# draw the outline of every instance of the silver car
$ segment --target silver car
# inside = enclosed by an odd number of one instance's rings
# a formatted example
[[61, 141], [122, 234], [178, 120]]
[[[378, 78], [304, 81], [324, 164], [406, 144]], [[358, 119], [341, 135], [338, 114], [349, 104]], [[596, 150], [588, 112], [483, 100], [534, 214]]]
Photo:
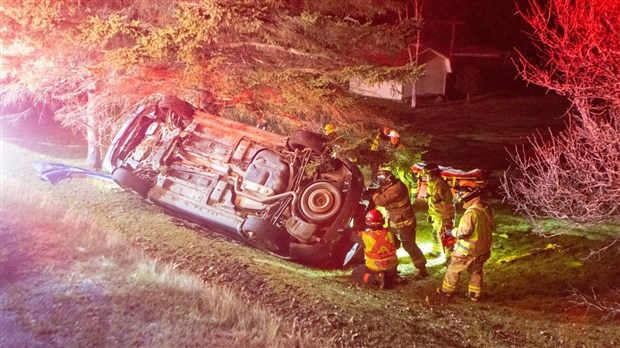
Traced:
[[342, 266], [355, 248], [351, 226], [363, 207], [359, 204], [363, 186], [362, 176], [357, 166], [344, 158], [333, 158], [325, 146], [326, 139], [322, 135], [307, 131], [297, 131], [288, 136], [280, 135], [199, 110], [195, 110], [191, 105], [174, 97], [163, 97], [160, 102], [144, 106], [128, 119], [114, 139], [106, 155], [104, 166], [119, 185], [164, 208], [169, 212], [228, 235], [283, 258], [315, 266]]

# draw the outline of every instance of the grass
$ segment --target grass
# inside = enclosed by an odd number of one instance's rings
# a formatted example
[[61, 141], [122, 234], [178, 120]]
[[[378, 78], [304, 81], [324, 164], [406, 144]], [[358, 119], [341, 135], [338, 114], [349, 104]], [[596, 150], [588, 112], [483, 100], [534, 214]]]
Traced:
[[275, 316], [261, 309], [239, 302], [232, 291], [224, 287], [205, 284], [201, 279], [189, 273], [179, 271], [175, 265], [155, 260], [146, 256], [141, 250], [129, 246], [116, 234], [93, 224], [92, 219], [76, 208], [64, 209], [63, 205], [20, 182], [2, 176], [2, 221], [1, 225], [2, 251], [1, 266], [3, 299], [2, 310], [18, 313], [17, 319], [22, 327], [33, 335], [30, 340], [15, 344], [27, 345], [39, 342], [54, 346], [189, 346], [238, 347], [242, 346], [263, 347], [317, 346], [317, 341], [307, 339], [280, 324]]
[[[574, 230], [554, 237], [537, 235], [524, 218], [516, 215], [499, 200], [492, 200], [499, 233], [508, 237], [496, 236], [491, 258], [485, 267], [485, 300], [477, 305], [460, 298], [446, 304], [436, 297], [435, 288], [440, 285], [445, 269], [440, 265], [431, 266], [431, 278], [387, 291], [377, 291], [358, 286], [349, 279], [348, 272], [316, 270], [281, 260], [235, 243], [216, 234], [192, 228], [162, 213], [159, 209], [117, 189], [97, 186], [86, 180], [74, 180], [51, 186], [35, 179], [30, 162], [38, 160], [67, 162], [67, 157], [51, 157], [0, 141], [2, 148], [2, 185], [18, 183], [52, 200], [56, 209], [75, 211], [93, 225], [147, 256], [139, 267], [119, 268], [123, 263], [93, 252], [91, 265], [62, 270], [54, 282], [41, 282], [43, 289], [60, 289], [60, 295], [69, 293], [80, 308], [96, 302], [104, 292], [94, 291], [97, 296], [82, 298], [83, 294], [65, 289], [101, 289], [106, 280], [122, 279], [135, 282], [131, 287], [122, 282], [117, 287], [125, 289], [123, 300], [96, 311], [74, 312], [87, 315], [80, 323], [93, 323], [88, 315], [96, 312], [95, 318], [114, 311], [119, 319], [112, 327], [133, 338], [124, 342], [147, 345], [148, 325], [154, 331], [182, 332], [181, 325], [161, 319], [147, 308], [134, 314], [140, 304], [128, 300], [130, 293], [142, 296], [161, 296], [161, 300], [150, 300], [150, 307], [163, 308], [172, 319], [175, 314], [188, 320], [200, 315], [204, 323], [211, 323], [212, 316], [197, 299], [176, 300], [185, 287], [167, 275], [178, 272], [198, 279], [204, 289], [223, 287], [231, 290], [235, 302], [269, 311], [280, 325], [282, 342], [301, 345], [356, 347], [360, 346], [491, 347], [518, 346], [546, 347], [551, 345], [572, 347], [587, 346], [617, 346], [620, 342], [617, 319], [605, 318], [606, 312], [579, 304], [575, 292], [618, 303], [620, 246], [616, 245], [601, 254], [591, 255], [591, 251], [606, 246], [619, 232], [619, 226], [598, 226], [586, 231]], [[513, 100], [479, 100], [469, 106], [452, 105], [414, 110], [390, 109], [395, 119], [433, 135], [436, 142], [426, 158], [459, 168], [483, 167], [497, 173], [508, 166], [505, 157], [494, 157], [516, 141], [524, 141], [534, 125], [542, 129], [558, 120], [540, 120], [546, 115], [562, 115], [557, 101], [533, 97]], [[424, 246], [431, 241], [431, 228], [426, 221], [426, 207], [420, 202], [416, 207], [418, 222], [418, 243]], [[32, 288], [13, 292], [15, 303], [43, 303], [51, 309], [53, 304], [36, 295], [44, 290]], [[20, 230], [8, 235], [21, 235], [42, 218], [24, 207], [15, 219], [21, 219]], [[561, 248], [536, 254], [505, 264], [497, 263], [502, 258], [542, 247], [549, 243], [558, 244]], [[46, 337], [62, 339], [68, 332], [43, 324], [37, 332]], [[398, 269], [409, 279], [415, 271], [404, 256]], [[222, 324], [228, 330], [220, 336], [212, 330], [206, 337], [253, 336], [239, 333]], [[457, 111], [478, 121], [479, 128], [457, 121]], [[102, 333], [93, 329], [88, 342], [106, 342]], [[2, 248], [3, 258], [6, 250], [31, 250], [14, 243]], [[19, 311], [24, 326], [37, 315]], [[477, 139], [475, 146], [464, 146], [461, 139]], [[262, 341], [240, 341], [249, 346], [267, 344]], [[49, 313], [58, 313], [54, 320], [62, 320], [61, 311], [53, 309]], [[301, 341], [309, 337], [323, 338], [327, 341]], [[442, 151], [442, 139], [451, 151]], [[13, 206], [3, 198], [3, 208]], [[80, 264], [78, 254], [69, 258]], [[114, 275], [104, 276], [109, 269], [115, 270]], [[62, 322], [76, 328], [76, 323]], [[131, 325], [135, 319], [142, 325]], [[81, 245], [68, 248], [80, 250]], [[466, 284], [460, 284], [464, 294]], [[2, 235], [11, 230], [3, 228]]]
[[431, 135], [432, 139], [428, 152], [423, 156], [424, 160], [463, 169], [480, 168], [489, 172], [500, 171], [508, 167], [508, 150], [513, 150], [515, 146], [528, 145], [527, 138], [538, 130], [545, 135], [549, 129], [556, 131], [564, 128], [564, 115], [567, 105], [563, 98], [552, 96], [523, 96], [519, 97], [497, 97], [480, 99], [467, 103], [450, 103], [426, 106], [411, 110], [407, 105], [372, 101], [385, 109], [387, 115], [406, 132], [418, 132]]

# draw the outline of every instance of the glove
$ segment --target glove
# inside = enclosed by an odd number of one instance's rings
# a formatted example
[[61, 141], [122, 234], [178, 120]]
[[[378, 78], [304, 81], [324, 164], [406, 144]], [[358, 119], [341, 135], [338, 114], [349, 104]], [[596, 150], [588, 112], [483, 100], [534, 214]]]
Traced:
[[369, 188], [363, 192], [361, 197], [364, 199], [368, 200], [372, 199], [372, 196], [379, 190], [375, 188]]
[[432, 223], [433, 223], [433, 218], [430, 216], [427, 217], [427, 222]]

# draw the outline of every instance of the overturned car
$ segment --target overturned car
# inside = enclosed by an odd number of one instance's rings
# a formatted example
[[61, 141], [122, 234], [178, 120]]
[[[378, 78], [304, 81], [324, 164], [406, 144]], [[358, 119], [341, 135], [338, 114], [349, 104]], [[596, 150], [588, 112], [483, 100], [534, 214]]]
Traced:
[[320, 134], [299, 130], [286, 137], [195, 109], [189, 104], [174, 97], [164, 97], [160, 102], [142, 107], [127, 120], [111, 144], [104, 160], [104, 166], [119, 185], [162, 207], [169, 212], [235, 238], [283, 258], [316, 266], [341, 266], [350, 259], [355, 247], [350, 226], [360, 211], [359, 201], [364, 186], [360, 170], [347, 159], [331, 157], [325, 146], [325, 140]]

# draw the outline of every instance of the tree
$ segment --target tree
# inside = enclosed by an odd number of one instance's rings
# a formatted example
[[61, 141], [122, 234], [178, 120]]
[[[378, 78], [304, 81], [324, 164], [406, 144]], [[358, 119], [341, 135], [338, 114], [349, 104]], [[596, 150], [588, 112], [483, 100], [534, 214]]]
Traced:
[[407, 18], [395, 19], [412, 4], [404, 0], [375, 1], [369, 0], [345, 1], [218, 0], [164, 1], [119, 0], [111, 1], [83, 0], [26, 0], [2, 5], [0, 14], [12, 28], [2, 32], [2, 43], [6, 48], [20, 46], [26, 50], [3, 50], [3, 59], [10, 83], [2, 89], [2, 102], [7, 103], [26, 98], [54, 105], [62, 122], [87, 134], [90, 165], [99, 168], [102, 140], [119, 118], [156, 93], [177, 95], [197, 106], [228, 111], [227, 116], [248, 120], [266, 118], [277, 132], [293, 127], [312, 128], [324, 121], [337, 121], [342, 128], [350, 127], [349, 135], [356, 135], [355, 142], [368, 144], [373, 135], [369, 131], [370, 119], [381, 122], [377, 112], [360, 104], [347, 90], [349, 78], [357, 74], [371, 83], [388, 79], [410, 82], [419, 77], [419, 69], [414, 63], [394, 68], [373, 64], [374, 58], [380, 54], [393, 54], [405, 48], [419, 23]]
[[572, 105], [567, 114], [567, 129], [545, 142], [542, 137], [531, 138], [532, 150], [527, 153], [517, 151], [511, 155], [520, 176], [504, 178], [502, 185], [508, 200], [516, 205], [517, 210], [526, 213], [534, 222], [549, 217], [576, 224], [620, 223], [620, 104], [620, 2], [604, 0], [552, 0], [545, 2], [530, 0], [528, 10], [518, 11], [532, 29], [532, 37], [543, 59], [541, 64], [520, 54], [519, 60], [520, 74], [527, 81], [544, 87], [569, 99]]
[[469, 103], [471, 95], [477, 95], [480, 89], [480, 73], [479, 69], [475, 66], [469, 64], [463, 66], [462, 71], [456, 75], [456, 82], [455, 87], [466, 95], [466, 102]]

